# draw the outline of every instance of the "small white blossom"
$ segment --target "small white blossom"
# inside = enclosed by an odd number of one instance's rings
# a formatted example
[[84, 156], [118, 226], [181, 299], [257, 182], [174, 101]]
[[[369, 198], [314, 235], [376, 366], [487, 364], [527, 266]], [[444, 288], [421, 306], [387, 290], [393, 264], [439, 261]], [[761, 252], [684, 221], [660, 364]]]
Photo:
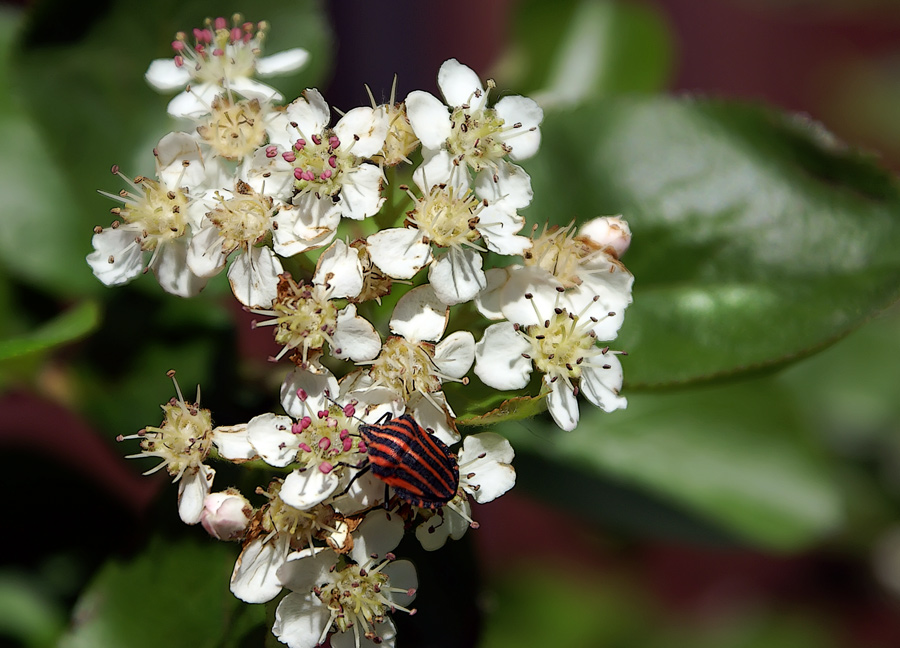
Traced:
[[193, 29], [194, 44], [189, 44], [187, 34], [178, 33], [172, 45], [176, 55], [171, 59], [159, 59], [152, 62], [145, 75], [147, 82], [156, 90], [164, 93], [188, 87], [168, 104], [168, 113], [175, 117], [197, 117], [208, 113], [216, 95], [225, 92], [236, 93], [250, 99], [265, 101], [280, 101], [284, 98], [277, 90], [253, 79], [256, 74], [263, 77], [288, 74], [301, 68], [309, 58], [308, 51], [298, 48], [289, 50], [266, 57], [260, 57], [262, 43], [268, 26], [263, 22], [256, 24], [242, 21], [240, 15], [235, 15], [231, 28], [223, 17], [207, 21], [206, 27]]
[[123, 191], [116, 195], [100, 192], [108, 197], [122, 202], [124, 206], [111, 210], [119, 219], [109, 228], [96, 228], [92, 242], [94, 250], [86, 259], [96, 276], [106, 285], [119, 285], [127, 283], [143, 272], [146, 253], [151, 255], [146, 267], [152, 269], [163, 289], [170, 293], [185, 297], [197, 295], [206, 283], [206, 278], [192, 271], [186, 262], [192, 233], [199, 225], [203, 207], [201, 199], [207, 176], [200, 149], [195, 139], [186, 133], [170, 133], [159, 141], [155, 151], [158, 181], [140, 175], [132, 181], [113, 167], [113, 172], [131, 185], [132, 191]]
[[[548, 392], [547, 405], [554, 420], [562, 429], [571, 430], [578, 424], [579, 414], [576, 396], [581, 391], [590, 402], [608, 412], [625, 407], [628, 401], [619, 395], [623, 379], [622, 368], [615, 351], [596, 345], [597, 337], [593, 330], [597, 323], [589, 308], [576, 315], [556, 304], [550, 310], [542, 310], [535, 304], [536, 296], [528, 293], [525, 300], [534, 307], [531, 316], [522, 324], [503, 322], [488, 327], [476, 347], [475, 373], [486, 385], [503, 390], [520, 389], [526, 385], [534, 367], [542, 372], [544, 384]], [[542, 302], [549, 302], [549, 296], [544, 294]]]
[[291, 648], [313, 648], [323, 643], [330, 633], [330, 644], [336, 648], [350, 648], [354, 646], [394, 647], [395, 627], [387, 615], [396, 610], [412, 612], [407, 606], [414, 600], [417, 581], [415, 569], [410, 561], [395, 561], [391, 551], [403, 535], [403, 520], [382, 510], [373, 510], [365, 519], [354, 534], [354, 544], [350, 556], [354, 561], [340, 560], [336, 554], [321, 548], [311, 548], [291, 554], [278, 573], [281, 582], [291, 591], [278, 605], [273, 632], [276, 637]]
[[234, 489], [230, 489], [222, 492], [210, 493], [205, 497], [200, 518], [200, 523], [211, 536], [219, 540], [235, 540], [242, 537], [251, 519], [253, 510], [247, 499]]

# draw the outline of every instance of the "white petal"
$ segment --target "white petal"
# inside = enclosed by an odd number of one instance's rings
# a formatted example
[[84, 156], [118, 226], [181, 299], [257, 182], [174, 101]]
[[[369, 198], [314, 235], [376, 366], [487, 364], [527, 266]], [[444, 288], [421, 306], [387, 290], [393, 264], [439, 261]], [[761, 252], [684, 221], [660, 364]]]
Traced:
[[385, 488], [385, 483], [370, 471], [353, 481], [346, 494], [334, 499], [331, 504], [335, 511], [346, 517], [370, 509], [384, 502]]
[[[323, 368], [322, 372], [315, 373], [295, 367], [286, 377], [282, 384], [280, 391], [281, 405], [292, 418], [299, 419], [325, 409], [331, 404], [325, 394], [326, 390], [332, 399], [339, 395], [339, 387], [337, 381], [331, 372]], [[306, 401], [301, 401], [297, 392], [302, 389], [306, 394]]]
[[505, 318], [501, 310], [501, 304], [502, 290], [506, 283], [509, 277], [509, 272], [516, 268], [521, 267], [513, 265], [501, 268], [490, 268], [485, 272], [486, 286], [475, 298], [475, 304], [480, 313], [489, 320], [499, 320]]
[[225, 267], [227, 256], [223, 249], [223, 239], [218, 228], [208, 219], [204, 219], [201, 227], [191, 239], [186, 258], [186, 262], [191, 271], [200, 277], [211, 277], [217, 274]]
[[215, 474], [215, 470], [201, 463], [196, 472], [189, 469], [184, 473], [179, 481], [178, 500], [179, 515], [183, 522], [190, 525], [199, 523], [203, 507], [203, 501], [210, 491]]
[[382, 558], [389, 552], [396, 548], [404, 534], [404, 522], [399, 516], [382, 509], [376, 509], [367, 514], [357, 530], [353, 548], [350, 553], [351, 557], [359, 564], [365, 564], [372, 557]]
[[361, 220], [377, 213], [386, 199], [381, 195], [382, 185], [382, 173], [380, 168], [372, 164], [362, 164], [344, 174], [341, 188], [339, 204], [342, 216], [356, 220]]
[[276, 89], [268, 85], [247, 77], [234, 77], [228, 83], [228, 87], [230, 91], [241, 95], [249, 99], [257, 99], [262, 102], [281, 102], [284, 98], [282, 94]]
[[449, 335], [436, 345], [434, 359], [435, 364], [441, 373], [456, 378], [462, 378], [470, 369], [475, 357], [475, 341], [472, 333], [464, 330], [455, 332]]
[[256, 450], [250, 442], [246, 424], [231, 426], [220, 426], [214, 429], [212, 433], [213, 442], [221, 456], [232, 461], [240, 461], [253, 459], [256, 455]]
[[442, 391], [430, 393], [427, 398], [421, 393], [416, 393], [411, 396], [407, 404], [407, 410], [422, 427], [433, 432], [434, 436], [448, 446], [455, 444], [460, 440], [460, 434], [453, 424], [454, 415], [447, 402], [446, 397]]
[[312, 592], [304, 593], [289, 593], [278, 605], [275, 615], [275, 621], [272, 627], [272, 632], [279, 641], [285, 644], [290, 648], [314, 648], [319, 645], [319, 640], [330, 620], [330, 611]]
[[231, 592], [238, 598], [248, 603], [266, 603], [280, 593], [282, 586], [277, 576], [277, 572], [285, 562], [288, 554], [290, 538], [288, 534], [278, 534], [268, 542], [264, 542], [262, 537], [256, 539], [244, 546], [243, 550], [237, 560], [230, 581]]
[[[340, 207], [328, 196], [318, 198], [313, 194], [300, 194], [294, 200], [295, 208], [288, 213], [288, 220], [293, 219], [293, 226], [290, 230], [295, 237], [315, 247], [321, 247], [329, 244], [333, 238], [341, 217]], [[275, 233], [277, 237], [282, 228], [281, 224], [282, 212], [275, 221], [280, 223]], [[289, 227], [289, 223], [285, 223], [285, 227]]]
[[95, 251], [88, 255], [86, 259], [96, 277], [107, 286], [122, 285], [132, 280], [143, 271], [143, 255], [140, 244], [135, 240], [139, 233], [125, 226], [117, 228], [106, 228], [92, 237], [92, 244]]
[[330, 109], [319, 91], [315, 89], [306, 89], [301, 96], [288, 105], [285, 111], [289, 122], [296, 122], [297, 126], [291, 129], [292, 134], [289, 141], [293, 143], [299, 137], [307, 138], [320, 133], [327, 126], [330, 119]]
[[157, 252], [150, 265], [161, 287], [168, 293], [182, 297], [194, 297], [206, 286], [207, 278], [196, 275], [189, 267], [187, 261], [189, 246], [186, 237], [164, 243], [158, 248]]
[[524, 219], [513, 210], [494, 204], [490, 204], [479, 212], [479, 222], [476, 227], [481, 234], [489, 250], [500, 254], [520, 256], [533, 245], [530, 238], [517, 235], [524, 225]]
[[375, 109], [367, 107], [359, 107], [351, 110], [344, 115], [334, 127], [335, 134], [341, 142], [340, 147], [345, 148], [352, 146], [352, 153], [358, 157], [365, 158], [373, 156], [382, 149], [388, 130], [388, 124], [385, 111], [381, 109]]
[[619, 395], [623, 382], [623, 370], [617, 354], [609, 352], [600, 357], [594, 357], [592, 364], [601, 365], [583, 368], [580, 384], [581, 391], [590, 402], [607, 412], [611, 412], [618, 409], [624, 409], [627, 405], [627, 399]]
[[319, 257], [313, 282], [322, 285], [328, 283], [332, 297], [337, 298], [356, 297], [363, 288], [363, 277], [362, 266], [357, 249], [348, 245], [342, 241], [336, 241]]
[[435, 341], [441, 338], [445, 329], [449, 315], [449, 307], [437, 298], [431, 285], [425, 284], [412, 289], [400, 298], [395, 306], [390, 323], [390, 329], [394, 334], [404, 336], [409, 342], [430, 341]]
[[206, 173], [199, 144], [193, 136], [184, 132], [171, 132], [160, 139], [155, 148], [158, 169], [157, 173], [159, 178], [166, 187], [172, 189], [184, 187], [192, 188], [203, 183], [206, 178]]
[[508, 209], [522, 209], [531, 204], [533, 193], [530, 177], [522, 167], [501, 160], [495, 169], [485, 170], [476, 175], [475, 192], [479, 197], [495, 203], [501, 200]]
[[461, 473], [474, 474], [471, 478], [465, 477], [462, 482], [464, 490], [472, 495], [478, 504], [492, 501], [512, 488], [516, 480], [516, 473], [510, 464], [514, 457], [514, 451], [508, 440], [496, 433], [481, 433], [465, 437], [460, 458]]
[[448, 105], [452, 107], [467, 105], [474, 110], [482, 107], [487, 98], [478, 75], [470, 68], [460, 63], [455, 59], [449, 59], [442, 64], [438, 74], [438, 85]]
[[421, 91], [412, 91], [406, 99], [407, 115], [414, 132], [421, 142], [424, 149], [440, 149], [451, 135], [452, 130], [449, 110], [441, 101], [429, 93]]
[[424, 235], [420, 230], [412, 228], [388, 228], [375, 233], [368, 237], [366, 243], [368, 251], [373, 262], [380, 270], [389, 276], [399, 279], [410, 279], [427, 263], [431, 255], [430, 244], [424, 242]]
[[336, 632], [330, 636], [330, 643], [332, 648], [395, 648], [396, 630], [393, 621], [389, 618], [385, 618], [383, 622], [372, 624], [377, 637], [377, 641], [368, 639], [361, 635], [357, 643], [355, 635], [351, 629], [346, 632]]
[[299, 510], [307, 510], [327, 499], [338, 487], [340, 480], [334, 471], [324, 473], [316, 467], [312, 467], [303, 471], [295, 470], [286, 477], [279, 493], [282, 500], [288, 505]]
[[145, 74], [145, 79], [151, 87], [160, 92], [168, 92], [181, 89], [189, 82], [191, 78], [189, 70], [184, 66], [177, 66], [173, 57], [166, 59], [157, 59], [152, 61]]
[[462, 196], [469, 187], [470, 181], [469, 174], [464, 165], [453, 164], [453, 158], [447, 150], [441, 149], [430, 155], [425, 154], [423, 164], [416, 168], [413, 174], [414, 181], [423, 194], [428, 194], [434, 186], [445, 185], [452, 187], [455, 196]]
[[337, 562], [337, 554], [323, 547], [307, 548], [300, 551], [290, 553], [279, 571], [279, 579], [285, 587], [300, 593], [311, 591], [315, 587], [326, 583], [329, 579], [329, 572]]
[[462, 249], [454, 247], [449, 249], [447, 253], [435, 258], [434, 262], [429, 266], [428, 277], [437, 297], [446, 304], [453, 305], [464, 303], [473, 299], [487, 285], [484, 273], [482, 269], [483, 260], [480, 251], [469, 249]]
[[[388, 595], [391, 599], [392, 603], [399, 606], [406, 607], [415, 599], [416, 592], [415, 591], [418, 586], [417, 574], [414, 564], [408, 560], [400, 560], [398, 561], [393, 561], [383, 568], [382, 572], [390, 578], [390, 587], [405, 590], [401, 592], [393, 591]], [[408, 593], [412, 590], [412, 596]]]
[[168, 104], [167, 111], [172, 117], [194, 119], [209, 113], [211, 105], [216, 95], [224, 91], [215, 83], [203, 83], [190, 86], [183, 92], [175, 96]]
[[494, 107], [498, 114], [504, 121], [507, 128], [519, 122], [521, 127], [507, 131], [501, 137], [513, 149], [509, 157], [514, 160], [522, 160], [532, 156], [536, 153], [540, 145], [541, 137], [539, 126], [543, 118], [543, 111], [534, 100], [519, 95], [503, 97]]
[[[525, 326], [539, 323], [552, 315], [559, 298], [557, 288], [561, 286], [558, 280], [545, 270], [536, 266], [518, 266], [509, 270], [507, 281], [502, 288], [500, 304], [502, 312], [508, 320]], [[531, 299], [525, 296], [531, 294]]]
[[289, 417], [267, 413], [252, 418], [247, 425], [248, 439], [262, 459], [270, 465], [277, 467], [285, 467], [293, 461], [298, 449], [296, 437], [291, 430], [293, 422]]
[[512, 322], [502, 322], [490, 326], [486, 329], [482, 338], [476, 345], [475, 365], [474, 372], [484, 383], [496, 389], [503, 390], [520, 389], [528, 383], [532, 368], [532, 361], [521, 356], [532, 348], [530, 343], [515, 331]]
[[310, 56], [307, 50], [300, 48], [294, 48], [259, 58], [256, 62], [256, 73], [262, 77], [274, 76], [288, 74], [302, 68], [307, 62]]
[[[463, 536], [469, 527], [469, 522], [450, 507], [443, 507], [433, 516], [416, 528], [416, 536], [426, 551], [433, 551], [443, 546], [448, 538], [457, 540]], [[471, 508], [467, 499], [458, 504], [471, 519]]]
[[333, 336], [334, 344], [332, 351], [334, 356], [341, 359], [350, 359], [355, 362], [360, 362], [374, 359], [381, 350], [381, 339], [373, 325], [364, 318], [356, 314], [356, 305], [349, 304], [338, 313], [336, 330]]
[[577, 400], [572, 389], [561, 379], [551, 383], [545, 374], [543, 382], [551, 388], [547, 398], [548, 410], [559, 427], [566, 431], [571, 431], [576, 427], [579, 419], [579, 410]]
[[267, 155], [267, 147], [261, 147], [253, 155], [245, 172], [242, 176], [255, 191], [263, 193], [283, 202], [290, 202], [293, 197], [294, 177], [293, 172], [295, 168], [282, 157], [283, 148], [276, 147], [276, 153], [272, 158]]
[[241, 303], [252, 308], [269, 308], [277, 295], [278, 276], [284, 271], [280, 262], [270, 249], [266, 247], [259, 248], [253, 247], [246, 252], [239, 254], [230, 267], [227, 274], [234, 294]]

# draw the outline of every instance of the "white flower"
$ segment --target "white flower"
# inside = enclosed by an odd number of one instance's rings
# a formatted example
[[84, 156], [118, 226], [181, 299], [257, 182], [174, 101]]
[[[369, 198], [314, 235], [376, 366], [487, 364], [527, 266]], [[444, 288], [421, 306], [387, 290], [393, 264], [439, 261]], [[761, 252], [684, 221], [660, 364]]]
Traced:
[[[556, 302], [551, 309], [541, 309], [535, 304], [536, 296], [529, 293], [524, 300], [533, 307], [531, 316], [520, 323], [503, 322], [489, 326], [476, 346], [475, 372], [484, 383], [497, 389], [506, 390], [520, 389], [526, 385], [534, 367], [542, 372], [545, 387], [549, 392], [547, 398], [548, 408], [554, 420], [562, 429], [571, 430], [578, 424], [579, 412], [576, 397], [580, 391], [595, 405], [608, 412], [625, 407], [628, 401], [619, 395], [624, 375], [616, 352], [596, 345], [597, 337], [593, 330], [597, 323], [589, 307], [579, 314], [570, 313]], [[545, 294], [541, 301], [546, 304], [551, 298]]]
[[174, 59], [159, 59], [152, 62], [145, 75], [149, 84], [158, 91], [167, 92], [188, 87], [168, 104], [168, 113], [175, 117], [197, 117], [209, 112], [215, 96], [224, 92], [236, 93], [250, 99], [265, 101], [281, 101], [284, 97], [273, 88], [253, 79], [254, 74], [264, 77], [287, 74], [298, 70], [308, 61], [308, 51], [298, 48], [289, 50], [266, 57], [260, 57], [261, 47], [268, 26], [263, 22], [256, 24], [241, 21], [241, 16], [235, 15], [233, 26], [229, 28], [225, 19], [220, 17], [213, 21], [207, 20], [206, 28], [193, 30], [194, 44], [189, 44], [185, 33], [179, 33], [172, 44], [175, 54]]
[[273, 318], [257, 322], [255, 326], [275, 326], [275, 341], [284, 346], [275, 361], [288, 354], [299, 367], [306, 368], [320, 356], [326, 342], [335, 357], [359, 362], [374, 359], [381, 347], [381, 339], [374, 327], [365, 319], [357, 315], [356, 306], [352, 303], [339, 310], [334, 300], [357, 296], [363, 286], [363, 271], [357, 250], [338, 240], [320, 256], [312, 284], [297, 283], [287, 274], [281, 276], [276, 297], [270, 310], [251, 310], [251, 312]]
[[282, 588], [278, 573], [291, 551], [311, 546], [316, 538], [328, 540], [345, 532], [342, 523], [335, 519], [331, 507], [319, 506], [306, 510], [300, 510], [285, 503], [281, 497], [282, 484], [275, 480], [263, 494], [270, 500], [258, 510], [251, 525], [252, 533], [246, 540], [233, 570], [230, 583], [231, 592], [238, 598], [249, 603], [265, 603], [279, 594]]
[[168, 373], [173, 380], [177, 396], [161, 407], [165, 415], [160, 427], [147, 427], [136, 434], [118, 437], [118, 441], [140, 439], [142, 452], [126, 458], [156, 457], [162, 460], [159, 464], [143, 474], [152, 474], [164, 468], [179, 483], [178, 498], [179, 515], [186, 524], [195, 524], [200, 521], [205, 498], [209, 494], [216, 471], [203, 463], [208, 455], [213, 442], [213, 434], [210, 410], [199, 408], [199, 403], [186, 403], [172, 371]]
[[407, 606], [414, 599], [417, 580], [414, 566], [409, 561], [394, 561], [391, 552], [403, 535], [403, 520], [382, 510], [371, 512], [359, 526], [350, 556], [355, 562], [339, 563], [337, 555], [322, 548], [311, 548], [291, 554], [278, 573], [281, 582], [291, 591], [278, 605], [273, 632], [278, 639], [292, 648], [312, 648], [323, 643], [328, 635], [334, 648], [377, 645], [389, 648], [394, 646], [395, 628], [388, 615], [395, 610], [410, 612]]
[[467, 495], [471, 495], [478, 504], [487, 503], [504, 494], [515, 485], [516, 473], [511, 464], [515, 453], [508, 440], [496, 433], [481, 433], [465, 437], [458, 461], [460, 476], [460, 495], [419, 525], [416, 530], [416, 536], [426, 550], [433, 551], [444, 545], [448, 538], [459, 539], [469, 527], [478, 525], [473, 522]]
[[[466, 166], [502, 185], [510, 164], [505, 157], [518, 162], [535, 154], [540, 144], [540, 124], [543, 118], [543, 111], [533, 100], [519, 96], [506, 96], [492, 108], [487, 107], [487, 94], [478, 77], [471, 69], [452, 58], [441, 66], [438, 76], [438, 83], [447, 105], [432, 95], [422, 91], [413, 91], [406, 99], [407, 112], [412, 128], [421, 141], [426, 157], [442, 149], [446, 149], [455, 165]], [[494, 88], [493, 82], [488, 81], [488, 88]]]
[[112, 171], [132, 186], [132, 191], [116, 195], [100, 192], [108, 197], [123, 202], [123, 207], [111, 210], [119, 219], [109, 228], [96, 228], [92, 243], [94, 251], [86, 257], [96, 277], [107, 285], [120, 285], [129, 282], [144, 271], [145, 252], [151, 255], [146, 267], [152, 269], [163, 289], [170, 293], [185, 297], [197, 295], [206, 283], [206, 278], [195, 273], [187, 266], [187, 254], [192, 231], [198, 227], [203, 207], [200, 197], [207, 182], [206, 169], [196, 140], [187, 133], [170, 133], [160, 140], [155, 150], [158, 181], [142, 176], [132, 181], [119, 172], [116, 166]]
[[[388, 275], [400, 279], [412, 278], [424, 265], [429, 265], [429, 280], [440, 300], [449, 305], [467, 302], [487, 286], [480, 255], [488, 250], [503, 254], [521, 254], [532, 244], [529, 239], [518, 235], [525, 221], [517, 214], [516, 204], [525, 200], [500, 195], [495, 184], [489, 182], [474, 192], [469, 188], [468, 174], [455, 173], [447, 151], [440, 151], [414, 173], [414, 179], [423, 196], [419, 198], [409, 193], [415, 204], [414, 210], [408, 214], [406, 227], [381, 230], [367, 238], [367, 248], [374, 263]], [[506, 188], [523, 190], [522, 182], [509, 181]], [[530, 181], [523, 171], [518, 177], [525, 180], [530, 201]], [[438, 256], [433, 256], [432, 247], [446, 251]]]
[[[344, 115], [333, 128], [328, 128], [330, 109], [321, 94], [316, 89], [307, 89], [302, 95], [273, 118], [269, 130], [270, 143], [266, 150], [267, 160], [266, 171], [278, 197], [303, 209], [319, 213], [335, 205], [340, 216], [360, 220], [376, 214], [385, 200], [381, 195], [382, 173], [379, 167], [364, 160], [377, 154], [382, 148], [387, 132], [387, 119], [383, 110], [364, 107], [355, 108]], [[304, 228], [310, 224], [300, 218]]]

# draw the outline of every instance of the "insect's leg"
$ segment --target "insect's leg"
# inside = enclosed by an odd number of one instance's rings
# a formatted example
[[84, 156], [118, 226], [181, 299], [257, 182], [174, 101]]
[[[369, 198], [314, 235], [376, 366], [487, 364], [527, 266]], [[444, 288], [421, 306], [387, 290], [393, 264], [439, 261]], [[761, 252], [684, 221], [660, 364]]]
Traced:
[[347, 493], [354, 482], [361, 476], [370, 470], [372, 464], [368, 463], [364, 467], [358, 470], [357, 471], [350, 480], [346, 487], [339, 493], [332, 496], [334, 498], [340, 497]]

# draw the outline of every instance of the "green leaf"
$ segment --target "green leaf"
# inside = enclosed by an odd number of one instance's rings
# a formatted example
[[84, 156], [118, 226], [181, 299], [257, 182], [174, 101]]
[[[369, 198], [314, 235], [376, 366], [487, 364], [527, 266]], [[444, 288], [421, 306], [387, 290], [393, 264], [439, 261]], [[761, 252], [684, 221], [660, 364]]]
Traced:
[[[70, 5], [59, 0], [40, 0], [32, 5], [25, 33], [15, 45], [12, 65], [14, 88], [23, 105], [23, 118], [0, 125], [4, 146], [0, 162], [14, 201], [2, 220], [1, 253], [8, 267], [44, 287], [68, 294], [96, 293], [102, 288], [83, 259], [91, 250], [91, 231], [94, 226], [108, 226], [113, 219], [108, 210], [117, 204], [97, 193], [99, 189], [116, 194], [124, 184], [108, 172], [115, 162], [127, 176], [154, 173], [153, 147], [165, 132], [190, 128], [190, 124], [168, 117], [165, 106], [172, 97], [158, 94], [145, 83], [144, 74], [152, 60], [172, 56], [171, 43], [177, 30], [190, 31], [207, 17], [231, 14], [242, 7], [209, 0], [151, 0], [137, 3], [118, 0], [73, 12]], [[265, 54], [291, 47], [306, 47], [311, 53], [311, 63], [295, 76], [270, 79], [291, 101], [304, 88], [320, 82], [330, 65], [330, 33], [317, 1], [299, 0], [288, 3], [264, 0], [254, 4], [249, 20], [268, 20], [271, 24]], [[66, 29], [60, 29], [62, 15], [67, 16]]]
[[98, 327], [100, 319], [100, 313], [98, 305], [92, 301], [87, 301], [69, 310], [43, 325], [29, 334], [14, 338], [0, 341], [0, 362], [52, 349], [83, 337]]
[[798, 430], [802, 429], [789, 403], [770, 379], [668, 394], [639, 394], [631, 396], [628, 409], [610, 414], [582, 405], [582, 421], [574, 432], [533, 433], [511, 424], [501, 428], [518, 452], [536, 453], [551, 463], [552, 481], [544, 474], [519, 474], [520, 485], [566, 503], [580, 514], [601, 518], [604, 501], [597, 501], [591, 475], [603, 474], [629, 486], [648, 491], [667, 501], [697, 513], [745, 541], [775, 550], [797, 550], [833, 531], [842, 521], [841, 497], [828, 464]]
[[641, 4], [603, 0], [569, 0], [551, 3], [527, 0], [516, 7], [512, 48], [501, 63], [498, 75], [503, 86], [512, 85], [520, 92], [540, 96], [544, 105], [566, 105], [604, 94], [658, 91], [664, 89], [674, 59], [672, 37], [659, 11]]
[[[208, 540], [204, 542], [167, 543], [157, 540], [141, 555], [126, 564], [114, 559], [107, 563], [78, 601], [74, 615], [75, 625], [59, 644], [61, 648], [117, 648], [121, 646], [132, 648], [156, 648], [163, 646], [174, 648], [212, 648], [221, 645], [230, 634], [238, 616], [246, 605], [229, 592], [228, 582], [238, 551], [237, 545], [226, 545]], [[252, 610], [258, 613], [260, 623], [264, 615], [263, 606], [253, 606]]]
[[843, 336], [900, 296], [900, 194], [895, 180], [868, 159], [848, 149], [815, 124], [758, 107], [715, 101], [659, 98], [602, 101], [576, 110], [548, 115], [543, 126], [542, 150], [527, 168], [533, 180], [535, 198], [529, 212], [562, 223], [621, 212], [635, 234], [624, 261], [635, 276], [634, 299], [615, 347], [627, 350], [626, 388], [657, 386], [715, 378], [782, 364], [810, 353]]
[[523, 396], [511, 398], [503, 401], [498, 407], [481, 415], [470, 414], [461, 416], [456, 419], [456, 424], [464, 426], [481, 426], [492, 425], [502, 422], [519, 420], [531, 417], [546, 410], [546, 405], [543, 394], [536, 397], [530, 396]]

